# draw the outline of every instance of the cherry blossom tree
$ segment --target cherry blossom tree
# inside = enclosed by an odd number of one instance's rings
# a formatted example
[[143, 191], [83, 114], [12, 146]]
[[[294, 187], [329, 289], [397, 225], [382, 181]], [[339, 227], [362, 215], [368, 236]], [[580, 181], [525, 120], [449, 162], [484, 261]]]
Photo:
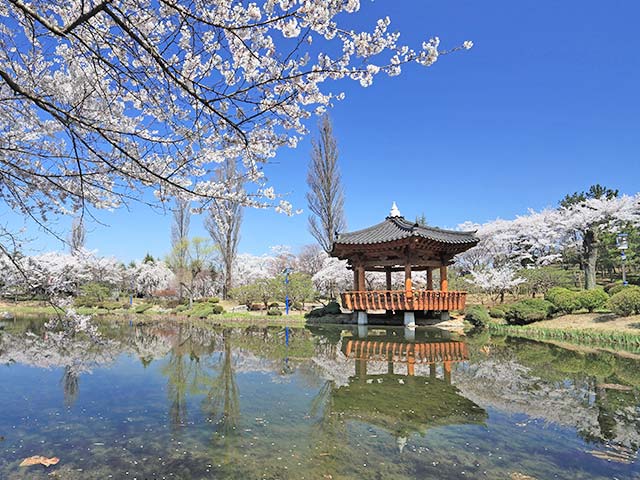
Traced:
[[[538, 212], [531, 210], [527, 215], [519, 216], [512, 220], [498, 219], [481, 225], [469, 223], [464, 224], [459, 227], [466, 230], [477, 230], [477, 235], [480, 239], [479, 245], [456, 257], [458, 267], [467, 273], [480, 272], [479, 282], [485, 284], [491, 278], [504, 280], [506, 286], [510, 283], [508, 271], [523, 267], [536, 268], [557, 262], [568, 247], [578, 252], [585, 275], [585, 288], [595, 288], [595, 269], [597, 258], [597, 241], [601, 231], [614, 232], [625, 224], [640, 225], [640, 194], [629, 196], [604, 195], [597, 197], [584, 194], [580, 197], [572, 196], [573, 200], [555, 209], [546, 209]], [[490, 274], [491, 269], [497, 270]]]
[[221, 161], [237, 162], [237, 169], [253, 187], [246, 190], [242, 203], [254, 206], [272, 205], [280, 211], [291, 212], [291, 206], [265, 184], [262, 167], [282, 146], [294, 146], [306, 132], [305, 121], [315, 112], [320, 112], [343, 95], [329, 90], [330, 80], [350, 79], [368, 87], [379, 74], [398, 75], [407, 62], [430, 66], [446, 53], [472, 47], [471, 42], [443, 51], [436, 36], [415, 49], [399, 43], [399, 34], [391, 31], [389, 18], [380, 19], [366, 32], [348, 28], [348, 15], [359, 11], [359, 0], [269, 0], [261, 4], [224, 0], [204, 1], [72, 0], [65, 2], [10, 0], [0, 5], [0, 127], [4, 133], [0, 145], [0, 201], [48, 229], [50, 215], [65, 214], [88, 207], [115, 208], [133, 199], [150, 202], [144, 192], [150, 188], [160, 202], [179, 194], [201, 203], [230, 196], [229, 185], [212, 176]]
[[323, 264], [328, 255], [324, 251], [318, 244], [311, 244], [303, 246], [297, 256], [296, 262], [298, 270], [312, 276], [319, 272], [323, 268]]
[[322, 268], [311, 278], [317, 290], [330, 298], [336, 298], [337, 291], [349, 290], [353, 284], [353, 271], [347, 268], [347, 261], [338, 259], [334, 257], [326, 257], [322, 264]]
[[504, 266], [489, 268], [482, 270], [471, 270], [471, 277], [468, 281], [482, 290], [500, 300], [500, 303], [503, 303], [505, 294], [517, 286], [527, 281], [517, 275], [516, 269], [508, 264]]
[[149, 262], [143, 262], [133, 268], [132, 276], [135, 293], [142, 296], [150, 296], [154, 291], [159, 290], [167, 289], [174, 283], [176, 278], [174, 274], [163, 261], [153, 261]]
[[602, 195], [598, 196], [587, 194], [581, 198], [573, 198], [574, 201], [566, 202], [557, 212], [555, 227], [562, 233], [564, 245], [574, 247], [579, 256], [581, 265], [585, 275], [585, 288], [591, 289], [596, 287], [596, 267], [598, 252], [598, 244], [602, 231], [615, 232], [624, 224], [640, 225], [640, 193], [633, 196]]
[[233, 273], [234, 282], [236, 287], [254, 283], [258, 280], [263, 279], [271, 278], [271, 266], [273, 261], [273, 257], [267, 255], [259, 256], [244, 253], [237, 256], [234, 262]]

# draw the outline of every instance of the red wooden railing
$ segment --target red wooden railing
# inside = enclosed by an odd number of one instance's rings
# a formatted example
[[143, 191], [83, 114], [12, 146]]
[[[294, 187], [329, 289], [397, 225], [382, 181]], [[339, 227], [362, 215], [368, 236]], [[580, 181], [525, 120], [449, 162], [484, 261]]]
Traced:
[[391, 310], [395, 311], [426, 310], [464, 310], [466, 301], [466, 292], [458, 291], [448, 291], [414, 290], [410, 292], [403, 290], [373, 290], [371, 291], [348, 291], [341, 294], [342, 304], [344, 308], [352, 310]]
[[406, 343], [383, 341], [355, 340], [348, 340], [346, 345], [345, 354], [347, 358], [386, 361], [419, 363], [456, 362], [468, 360], [469, 356], [466, 343], [457, 341], [424, 343]]

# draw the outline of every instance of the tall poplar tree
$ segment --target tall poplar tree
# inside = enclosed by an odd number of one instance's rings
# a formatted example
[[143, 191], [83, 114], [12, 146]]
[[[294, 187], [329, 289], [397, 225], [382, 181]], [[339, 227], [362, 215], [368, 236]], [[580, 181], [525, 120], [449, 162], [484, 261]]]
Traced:
[[312, 141], [312, 150], [307, 179], [309, 190], [306, 195], [309, 209], [311, 213], [308, 219], [308, 227], [310, 232], [326, 252], [331, 251], [335, 235], [346, 227], [346, 220], [344, 212], [344, 193], [342, 185], [341, 176], [338, 166], [338, 153], [337, 142], [333, 134], [333, 128], [329, 115], [324, 115], [319, 123], [319, 138]]

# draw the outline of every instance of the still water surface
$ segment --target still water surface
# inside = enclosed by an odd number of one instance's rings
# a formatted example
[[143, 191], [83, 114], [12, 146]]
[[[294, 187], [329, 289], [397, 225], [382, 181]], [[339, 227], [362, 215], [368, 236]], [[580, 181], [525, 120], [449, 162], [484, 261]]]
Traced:
[[[45, 330], [43, 322], [32, 320], [5, 323], [0, 333], [0, 479], [163, 479], [457, 479], [640, 479], [640, 361], [632, 354], [567, 350], [553, 345], [485, 335], [459, 338], [443, 330], [420, 328], [416, 330], [345, 327], [288, 328], [229, 328], [162, 322], [140, 325], [102, 323], [100, 342]], [[21, 460], [32, 455], [57, 456], [61, 462], [53, 467], [18, 467]]]

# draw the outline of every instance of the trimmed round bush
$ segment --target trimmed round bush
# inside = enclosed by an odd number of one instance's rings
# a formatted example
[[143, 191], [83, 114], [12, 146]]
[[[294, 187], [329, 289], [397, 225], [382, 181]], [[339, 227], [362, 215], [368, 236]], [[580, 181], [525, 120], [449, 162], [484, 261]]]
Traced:
[[566, 313], [571, 313], [580, 308], [581, 306], [579, 301], [578, 292], [573, 291], [562, 287], [555, 287], [550, 289], [549, 289], [545, 295], [545, 300], [549, 302], [554, 306], [556, 310]]
[[152, 308], [152, 305], [150, 304], [139, 304], [141, 305], [137, 305], [134, 309], [134, 312], [137, 314], [141, 314]]
[[640, 314], [640, 287], [634, 286], [627, 286], [621, 291], [612, 296], [609, 300], [608, 306], [615, 314], [622, 316], [629, 316], [633, 314]]
[[222, 306], [218, 304], [213, 304], [206, 302], [208, 303], [195, 303], [192, 309], [188, 310], [185, 312], [188, 316], [198, 318], [206, 318], [211, 315], [222, 313], [223, 309], [224, 310]]
[[205, 300], [209, 303], [216, 304], [220, 302], [220, 298], [216, 297], [210, 297]]
[[115, 301], [105, 301], [98, 303], [96, 306], [99, 308], [105, 309], [111, 311], [111, 310], [115, 310], [123, 308], [123, 304], [119, 302]]
[[506, 314], [505, 310], [509, 307], [501, 307], [495, 306], [490, 309], [489, 310], [489, 316], [493, 318], [497, 318], [500, 319], [505, 318]]
[[625, 288], [625, 285], [623, 285], [622, 281], [616, 281], [605, 286], [604, 289], [609, 295], [610, 296], [612, 296], [621, 291]]
[[326, 306], [320, 307], [313, 309], [306, 314], [307, 317], [322, 317], [328, 315], [338, 315], [342, 313], [340, 305], [336, 302], [329, 302]]
[[489, 314], [486, 308], [480, 305], [473, 305], [465, 308], [465, 315], [464, 319], [473, 325], [477, 327], [482, 327], [486, 325], [490, 320]]
[[273, 308], [277, 308], [276, 309], [280, 307], [280, 304], [277, 302], [274, 302], [270, 303], [268, 307], [269, 309]]
[[546, 300], [540, 299], [525, 299], [510, 305], [505, 313], [505, 318], [509, 324], [517, 324], [522, 325], [546, 319], [550, 317], [554, 310], [554, 307], [552, 303]]
[[211, 310], [211, 314], [216, 315], [222, 314], [224, 311], [224, 309], [222, 305], [218, 304], [213, 304]]
[[606, 306], [609, 299], [609, 295], [601, 288], [595, 288], [597, 289], [586, 290], [579, 292], [577, 296], [578, 303], [580, 307], [586, 309], [590, 312], [593, 312], [594, 310], [603, 308]]
[[267, 315], [272, 316], [280, 316], [282, 315], [282, 311], [278, 308], [274, 307], [272, 307], [267, 310]]
[[339, 304], [337, 302], [333, 301], [334, 302], [330, 302], [324, 307], [325, 313], [325, 314], [332, 315], [336, 315], [341, 313], [341, 308]]

